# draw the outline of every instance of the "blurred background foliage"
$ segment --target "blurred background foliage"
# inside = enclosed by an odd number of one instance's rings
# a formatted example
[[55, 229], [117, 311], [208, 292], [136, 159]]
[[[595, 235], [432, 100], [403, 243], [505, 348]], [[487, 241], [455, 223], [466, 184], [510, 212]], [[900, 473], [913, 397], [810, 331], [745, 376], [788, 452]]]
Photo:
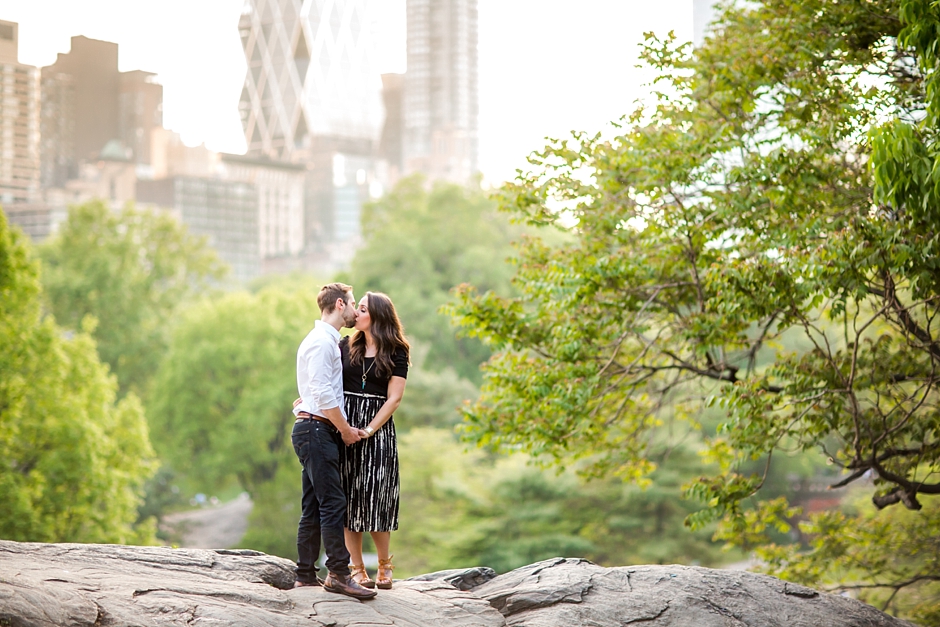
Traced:
[[119, 399], [116, 381], [97, 355], [92, 320], [72, 332], [57, 326], [52, 317], [42, 315], [39, 264], [25, 237], [9, 227], [5, 215], [0, 211], [0, 410], [0, 532], [2, 538], [23, 541], [112, 543], [149, 543], [155, 538], [152, 520], [137, 525], [140, 490], [156, 466], [142, 404], [133, 392]]
[[67, 222], [37, 249], [43, 264], [43, 287], [49, 311], [62, 326], [78, 329], [85, 317], [93, 317], [97, 322], [90, 331], [97, 344], [99, 355], [117, 378], [121, 394], [131, 390], [140, 395], [145, 395], [147, 384], [164, 357], [172, 319], [182, 303], [201, 293], [220, 280], [227, 271], [212, 249], [205, 246], [201, 239], [190, 235], [168, 214], [129, 207], [115, 214], [102, 202], [91, 202], [71, 209]]
[[[23, 239], [16, 239], [23, 255], [34, 254], [51, 266], [45, 296], [35, 282], [34, 315], [49, 327], [61, 320], [56, 337], [68, 336], [94, 352], [93, 336], [109, 346], [110, 361], [98, 366], [118, 406], [132, 408], [141, 422], [145, 411], [149, 428], [134, 442], [140, 467], [129, 495], [126, 527], [144, 530], [141, 535], [103, 536], [130, 542], [154, 542], [155, 524], [166, 514], [188, 507], [194, 493], [230, 495], [246, 490], [255, 502], [242, 545], [294, 559], [299, 502], [299, 466], [289, 445], [291, 400], [296, 397], [294, 366], [296, 347], [320, 315], [314, 301], [318, 287], [329, 279], [295, 275], [262, 279], [246, 289], [224, 291], [223, 274], [211, 252], [177, 225], [131, 207], [114, 214], [96, 203], [74, 208], [60, 235], [32, 254]], [[694, 445], [671, 453], [684, 464], [658, 474], [652, 487], [642, 488], [611, 479], [587, 483], [574, 472], [538, 467], [527, 456], [495, 457], [460, 442], [454, 427], [461, 423], [460, 408], [478, 396], [479, 366], [491, 354], [478, 340], [459, 338], [439, 308], [452, 300], [452, 289], [468, 280], [511, 292], [513, 240], [524, 236], [524, 228], [511, 225], [481, 191], [412, 178], [368, 208], [368, 238], [341, 279], [352, 283], [360, 296], [367, 290], [384, 291], [394, 299], [413, 347], [407, 392], [395, 419], [401, 438], [403, 500], [401, 528], [393, 538], [400, 576], [465, 565], [486, 564], [503, 571], [555, 555], [578, 555], [608, 564], [662, 562], [718, 564], [743, 557], [721, 551], [707, 530], [692, 534], [682, 530], [682, 520], [691, 510], [677, 487], [695, 473]], [[172, 280], [151, 281], [131, 260], [173, 257]], [[24, 539], [81, 539], [81, 535], [19, 535]], [[139, 323], [147, 336], [123, 341]], [[550, 244], [566, 241], [565, 234], [545, 234]], [[105, 333], [99, 320], [111, 320]]]

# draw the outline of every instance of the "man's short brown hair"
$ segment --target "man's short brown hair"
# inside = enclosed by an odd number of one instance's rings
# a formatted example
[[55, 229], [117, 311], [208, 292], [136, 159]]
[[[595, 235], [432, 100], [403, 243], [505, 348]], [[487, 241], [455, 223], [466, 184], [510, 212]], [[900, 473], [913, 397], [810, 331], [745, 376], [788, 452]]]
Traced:
[[337, 299], [341, 299], [347, 302], [349, 301], [353, 289], [352, 286], [337, 282], [323, 286], [320, 291], [317, 298], [317, 303], [322, 313], [329, 314], [334, 310]]

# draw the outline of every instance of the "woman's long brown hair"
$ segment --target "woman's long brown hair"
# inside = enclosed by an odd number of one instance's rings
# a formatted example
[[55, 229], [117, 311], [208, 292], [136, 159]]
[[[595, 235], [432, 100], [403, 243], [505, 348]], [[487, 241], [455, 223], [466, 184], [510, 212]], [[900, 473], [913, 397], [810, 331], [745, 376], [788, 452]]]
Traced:
[[[366, 292], [367, 306], [371, 320], [371, 332], [376, 348], [375, 366], [377, 375], [383, 378], [391, 376], [394, 368], [393, 354], [400, 349], [404, 349], [407, 355], [410, 351], [410, 346], [405, 338], [403, 328], [392, 301], [387, 295], [377, 292]], [[366, 340], [365, 333], [357, 331], [351, 336], [349, 352], [351, 365], [359, 365], [363, 363], [366, 350]]]

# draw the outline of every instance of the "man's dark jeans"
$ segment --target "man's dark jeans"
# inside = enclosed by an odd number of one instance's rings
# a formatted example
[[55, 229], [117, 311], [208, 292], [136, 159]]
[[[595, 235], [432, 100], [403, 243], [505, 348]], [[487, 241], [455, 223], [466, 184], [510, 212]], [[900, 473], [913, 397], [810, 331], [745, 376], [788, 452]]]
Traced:
[[348, 577], [350, 556], [344, 542], [344, 522], [346, 510], [346, 499], [342, 486], [339, 470], [339, 448], [344, 445], [338, 432], [332, 425], [312, 420], [295, 423], [292, 434], [292, 445], [303, 467], [302, 515], [299, 523], [297, 541], [298, 554], [297, 581], [312, 583], [316, 581], [317, 568], [316, 563], [319, 556], [321, 535], [326, 556], [327, 571]]

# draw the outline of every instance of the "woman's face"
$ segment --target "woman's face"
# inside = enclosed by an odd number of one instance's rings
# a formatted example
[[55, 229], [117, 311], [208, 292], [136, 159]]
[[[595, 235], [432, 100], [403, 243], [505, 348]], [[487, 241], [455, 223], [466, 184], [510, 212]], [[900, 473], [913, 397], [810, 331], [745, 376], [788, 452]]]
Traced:
[[368, 308], [368, 297], [364, 296], [359, 303], [357, 311], [357, 316], [354, 328], [357, 330], [365, 332], [371, 330], [371, 320]]

